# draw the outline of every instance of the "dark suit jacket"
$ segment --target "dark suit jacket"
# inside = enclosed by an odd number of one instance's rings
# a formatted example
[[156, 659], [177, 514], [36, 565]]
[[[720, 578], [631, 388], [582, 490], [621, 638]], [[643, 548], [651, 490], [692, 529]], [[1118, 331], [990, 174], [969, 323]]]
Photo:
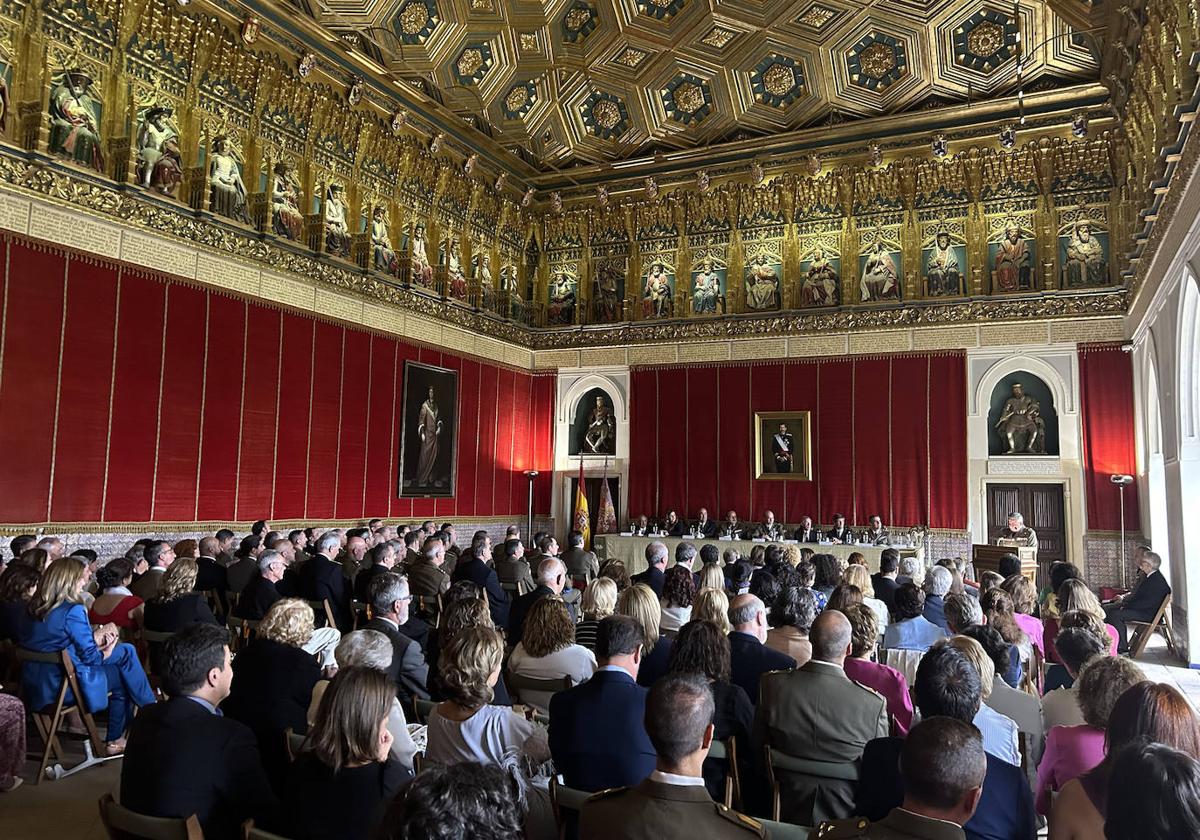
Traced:
[[[329, 559], [324, 555], [318, 554], [305, 563], [301, 573], [301, 597], [310, 600], [328, 599], [338, 628], [343, 633], [349, 632], [352, 627], [351, 587], [343, 573], [343, 567], [338, 563]], [[324, 626], [323, 616], [318, 613], [316, 623], [317, 627]]]
[[719, 525], [716, 520], [709, 519], [701, 526], [699, 520], [694, 521], [692, 525], [700, 528], [701, 534], [706, 539], [716, 538]]
[[1142, 581], [1119, 605], [1125, 619], [1140, 620], [1151, 620], [1165, 597], [1171, 593], [1171, 589], [1161, 571], [1156, 570]]
[[369, 602], [369, 587], [372, 580], [381, 575], [393, 570], [378, 564], [374, 564], [369, 567], [360, 571], [353, 581], [353, 595], [356, 600], [364, 604]]
[[[981, 798], [975, 813], [963, 828], [968, 840], [1034, 840], [1037, 831], [1032, 791], [1021, 769], [987, 753], [987, 769]], [[899, 759], [904, 739], [895, 737], [872, 739], [864, 748], [854, 813], [873, 821], [881, 819], [893, 808], [901, 805], [903, 798], [903, 786], [899, 768]]]
[[521, 641], [525, 619], [529, 609], [539, 600], [553, 594], [553, 590], [539, 583], [535, 589], [515, 599], [512, 604], [509, 614], [509, 621], [507, 627], [507, 642], [514, 646]]
[[575, 579], [585, 579], [589, 581], [599, 576], [599, 562], [595, 554], [580, 548], [569, 548], [561, 554], [560, 559], [566, 567], [568, 576]]
[[470, 557], [459, 562], [451, 577], [451, 581], [468, 580], [485, 589], [488, 596], [490, 613], [494, 624], [498, 627], [508, 627], [509, 621], [510, 599], [499, 583], [495, 570], [476, 558]]
[[769, 671], [794, 669], [797, 663], [794, 659], [761, 643], [753, 636], [735, 631], [729, 634], [731, 657], [731, 669], [730, 682], [743, 688], [752, 703], [757, 704], [759, 695], [759, 684], [761, 676]]
[[245, 557], [239, 559], [232, 565], [226, 569], [226, 574], [229, 591], [240, 593], [261, 572], [256, 558]]
[[145, 602], [149, 602], [156, 597], [161, 587], [163, 576], [166, 570], [159, 567], [152, 567], [131, 583], [130, 591]]
[[[561, 773], [567, 786], [584, 791], [596, 791], [637, 784], [655, 769], [656, 753], [644, 729], [645, 701], [649, 692], [625, 672], [597, 671], [587, 682], [554, 695], [550, 702], [549, 744], [556, 769]], [[604, 733], [622, 733], [621, 738], [607, 737]]]
[[202, 556], [196, 559], [198, 570], [194, 589], [198, 591], [207, 591], [214, 590], [218, 593], [218, 597], [224, 611], [228, 612], [228, 604], [226, 594], [228, 588], [227, 571], [225, 567], [221, 566], [215, 558]]
[[275, 583], [264, 578], [260, 575], [249, 583], [242, 592], [236, 606], [233, 610], [233, 615], [239, 618], [255, 621], [262, 619], [273, 604], [282, 597]]
[[927, 594], [923, 614], [924, 618], [940, 627], [950, 635], [951, 635], [947, 621], [944, 612], [944, 596]]
[[670, 637], [662, 636], [649, 651], [644, 649], [643, 656], [637, 680], [639, 685], [649, 688], [659, 678], [667, 673], [673, 642]]
[[815, 525], [809, 529], [807, 537], [805, 535], [803, 529], [798, 527], [793, 534], [794, 539], [801, 542], [812, 543], [819, 542], [822, 536], [822, 533]]
[[284, 801], [291, 826], [287, 836], [296, 840], [324, 840], [337, 837], [341, 840], [367, 840], [376, 836], [385, 812], [396, 794], [412, 777], [412, 773], [394, 758], [382, 763], [376, 761], [359, 767], [344, 767], [336, 773], [312, 754], [300, 755], [289, 769]]
[[430, 699], [427, 687], [428, 679], [428, 668], [420, 645], [405, 635], [391, 623], [376, 616], [364, 625], [364, 629], [376, 630], [389, 638], [393, 646], [393, 657], [387, 673], [397, 688], [397, 696], [404, 708], [409, 708], [411, 697]]
[[230, 718], [215, 715], [189, 697], [176, 697], [143, 708], [133, 720], [121, 769], [120, 803], [138, 813], [150, 816], [182, 818], [196, 813], [206, 838], [213, 840], [241, 840], [241, 824], [250, 817], [265, 828], [276, 824], [279, 807], [264, 770], [254, 736], [248, 727]]
[[881, 573], [877, 573], [871, 576], [872, 586], [875, 593], [875, 597], [884, 602], [891, 614], [895, 614], [895, 595], [900, 586], [896, 579], [884, 577]]
[[836, 529], [832, 528], [825, 533], [825, 537], [830, 540], [839, 540], [843, 543], [846, 543], [849, 538], [850, 540], [850, 530], [848, 527], [843, 530], [841, 534], [837, 534]]
[[642, 572], [632, 576], [631, 581], [634, 583], [642, 583], [647, 585], [653, 590], [655, 594], [661, 597], [665, 578], [665, 572], [655, 567], [651, 566]]

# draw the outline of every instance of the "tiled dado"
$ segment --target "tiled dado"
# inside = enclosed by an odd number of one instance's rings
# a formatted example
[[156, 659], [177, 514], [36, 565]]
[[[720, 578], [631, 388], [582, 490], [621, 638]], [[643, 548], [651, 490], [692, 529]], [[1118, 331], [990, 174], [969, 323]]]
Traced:
[[252, 262], [221, 256], [178, 242], [13, 193], [0, 191], [0, 229], [136, 266], [331, 319], [362, 326], [372, 330], [527, 370], [532, 369], [532, 351], [398, 308], [379, 305], [306, 277], [267, 270]]
[[748, 360], [863, 355], [914, 351], [961, 350], [1002, 345], [1023, 347], [1124, 340], [1122, 316], [1054, 320], [1031, 320], [1023, 323], [991, 325], [987, 324], [852, 332], [834, 332], [754, 339], [665, 342], [581, 349], [532, 350], [533, 367], [540, 370], [581, 367], [595, 364], [645, 366]]

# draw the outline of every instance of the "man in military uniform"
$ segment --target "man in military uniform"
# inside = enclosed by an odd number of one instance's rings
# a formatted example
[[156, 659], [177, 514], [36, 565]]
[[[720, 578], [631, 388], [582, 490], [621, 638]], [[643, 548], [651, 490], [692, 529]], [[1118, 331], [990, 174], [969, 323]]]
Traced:
[[1005, 544], [1021, 547], [1030, 547], [1036, 550], [1038, 546], [1037, 536], [1034, 530], [1025, 526], [1022, 513], [1014, 511], [1008, 514], [1006, 526], [996, 533], [995, 542], [1000, 545], [1000, 540], [1010, 540], [1014, 542]]
[[728, 537], [737, 540], [742, 539], [744, 529], [735, 510], [728, 511], [720, 530], [720, 537]]
[[982, 793], [987, 766], [980, 733], [971, 724], [949, 717], [931, 717], [916, 725], [905, 740], [900, 759], [903, 775], [905, 795], [902, 805], [891, 810], [882, 820], [873, 823], [861, 817], [821, 823], [810, 836], [827, 840], [841, 840], [845, 838], [868, 838], [872, 840], [964, 840], [966, 835], [962, 827], [974, 814]]
[[596, 555], [592, 552], [585, 550], [583, 535], [578, 531], [572, 530], [568, 535], [568, 549], [562, 553], [560, 558], [566, 566], [570, 578], [578, 584], [582, 581], [585, 586], [599, 576], [599, 563]]
[[869, 520], [869, 526], [866, 532], [866, 538], [868, 543], [872, 545], [885, 545], [890, 541], [890, 533], [883, 527], [880, 515], [872, 515]]
[[755, 532], [755, 537], [773, 540], [782, 539], [784, 535], [783, 529], [776, 520], [773, 511], [769, 510], [765, 512], [763, 522], [756, 527]]
[[707, 793], [701, 772], [715, 733], [711, 721], [715, 707], [708, 681], [699, 675], [675, 674], [655, 681], [646, 700], [645, 728], [657, 755], [655, 771], [637, 786], [603, 791], [590, 797], [580, 811], [579, 840], [694, 840], [698, 839], [739, 840], [767, 836], [760, 823], [713, 801]]

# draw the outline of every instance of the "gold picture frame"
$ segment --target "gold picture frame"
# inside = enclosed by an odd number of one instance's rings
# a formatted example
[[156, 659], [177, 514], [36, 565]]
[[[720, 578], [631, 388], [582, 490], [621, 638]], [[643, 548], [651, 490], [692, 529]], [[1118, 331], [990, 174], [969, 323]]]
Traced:
[[[775, 411], [770, 412], [755, 412], [753, 429], [756, 479], [785, 481], [789, 480], [812, 481], [811, 411]], [[783, 434], [791, 438], [791, 457], [785, 460], [780, 454], [787, 447], [776, 439], [781, 425], [785, 427]], [[790, 465], [790, 469], [783, 469], [785, 463]]]

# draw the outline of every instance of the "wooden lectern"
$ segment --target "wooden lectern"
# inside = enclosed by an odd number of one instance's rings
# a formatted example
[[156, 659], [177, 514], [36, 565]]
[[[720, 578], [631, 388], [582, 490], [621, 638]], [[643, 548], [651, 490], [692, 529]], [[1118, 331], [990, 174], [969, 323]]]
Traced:
[[999, 573], [999, 561], [1005, 554], [1016, 554], [1020, 560], [1021, 568], [1021, 573], [1037, 586], [1037, 552], [1036, 548], [997, 545], [975, 544], [972, 548], [972, 561], [977, 578], [983, 571], [991, 571]]

